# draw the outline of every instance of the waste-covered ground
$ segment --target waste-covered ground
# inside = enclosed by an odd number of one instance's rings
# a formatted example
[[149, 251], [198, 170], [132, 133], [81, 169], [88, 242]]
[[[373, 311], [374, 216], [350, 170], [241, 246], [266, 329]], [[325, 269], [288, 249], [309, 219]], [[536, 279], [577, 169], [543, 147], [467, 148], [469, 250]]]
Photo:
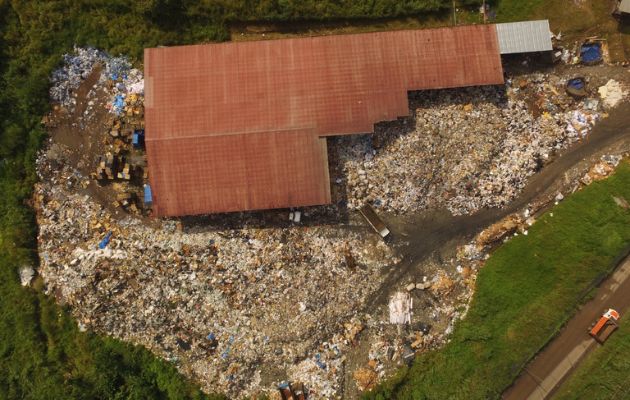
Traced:
[[[415, 238], [395, 238], [386, 242], [372, 232], [353, 210], [368, 200], [377, 210], [413, 221], [419, 212], [446, 207], [454, 214], [469, 214], [485, 207], [501, 207], [517, 197], [527, 178], [551, 162], [558, 151], [588, 137], [591, 127], [625, 96], [629, 74], [624, 68], [563, 66], [544, 72], [511, 74], [505, 86], [410, 93], [411, 117], [376, 125], [375, 134], [329, 139], [330, 169], [335, 205], [302, 209], [301, 222], [289, 222], [289, 210], [164, 220], [151, 219], [139, 199], [146, 170], [142, 151], [131, 147], [128, 133], [142, 127], [142, 75], [123, 59], [81, 48], [66, 59], [66, 67], [55, 74], [50, 96], [56, 108], [45, 121], [51, 132], [50, 143], [38, 158], [39, 183], [34, 194], [39, 226], [40, 273], [47, 293], [69, 306], [82, 327], [143, 345], [170, 361], [209, 392], [218, 391], [237, 398], [262, 392], [277, 396], [275, 388], [281, 380], [304, 383], [312, 398], [338, 398], [349, 385], [359, 390], [369, 388], [418, 352], [441, 345], [471, 298], [476, 272], [482, 265], [488, 246], [515, 232], [526, 234], [529, 215], [513, 216], [486, 230], [468, 245], [461, 243], [449, 258], [424, 261], [422, 277], [383, 288], [388, 273], [401, 263], [405, 246], [413, 246]], [[99, 166], [108, 152], [131, 166], [132, 178], [99, 179]], [[589, 95], [579, 101], [564, 93], [567, 78], [586, 76]], [[618, 158], [604, 158], [582, 180], [584, 185], [610, 172]], [[397, 293], [389, 304], [366, 305], [381, 292]]]
[[[374, 135], [336, 138], [336, 147], [345, 179], [337, 182], [346, 187], [349, 208], [358, 208], [367, 199], [381, 209], [396, 213], [404, 213], [431, 208], [447, 207], [454, 215], [468, 214], [483, 208], [501, 207], [515, 198], [526, 184], [527, 178], [551, 161], [557, 152], [580, 140], [587, 140], [591, 127], [613, 107], [626, 90], [600, 71], [574, 67], [556, 71], [521, 75], [507, 79], [507, 85], [417, 92], [410, 94], [411, 117], [397, 122], [378, 124]], [[576, 100], [565, 92], [566, 80], [578, 76], [586, 76], [591, 94], [582, 100]], [[599, 87], [612, 88], [615, 94], [606, 93], [607, 99], [602, 99], [598, 92]], [[628, 79], [628, 73], [621, 72], [621, 79]]]

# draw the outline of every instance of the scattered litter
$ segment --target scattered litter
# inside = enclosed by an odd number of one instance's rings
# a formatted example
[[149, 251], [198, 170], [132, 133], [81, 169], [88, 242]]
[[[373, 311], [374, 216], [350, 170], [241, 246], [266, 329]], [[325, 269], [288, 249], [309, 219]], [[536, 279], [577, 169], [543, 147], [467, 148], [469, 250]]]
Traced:
[[604, 155], [599, 162], [592, 166], [590, 169], [580, 180], [584, 185], [590, 185], [592, 182], [597, 181], [604, 179], [612, 173], [619, 163], [622, 157], [614, 156], [608, 156]]
[[613, 196], [613, 199], [618, 206], [626, 210], [630, 208], [630, 205], [626, 199], [622, 197]]

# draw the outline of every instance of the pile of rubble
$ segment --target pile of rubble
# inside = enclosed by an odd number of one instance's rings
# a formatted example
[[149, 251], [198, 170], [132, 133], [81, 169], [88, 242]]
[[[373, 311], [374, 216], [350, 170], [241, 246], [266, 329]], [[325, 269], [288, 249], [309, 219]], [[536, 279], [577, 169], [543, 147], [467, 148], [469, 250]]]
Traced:
[[100, 66], [104, 72], [100, 78], [100, 83], [104, 83], [111, 79], [114, 83], [111, 87], [112, 98], [108, 106], [112, 111], [119, 112], [124, 105], [124, 98], [129, 94], [143, 94], [144, 86], [142, 72], [133, 68], [126, 57], [113, 57], [102, 51], [96, 49], [75, 47], [73, 52], [63, 55], [63, 65], [52, 73], [51, 80], [50, 97], [53, 102], [65, 107], [71, 113], [76, 105], [76, 91], [80, 85], [94, 70], [96, 66]]
[[611, 81], [599, 90], [599, 99], [592, 96], [578, 101], [564, 92], [568, 76], [534, 74], [509, 80], [502, 86], [419, 92], [412, 94], [411, 105], [415, 111], [413, 117], [390, 123], [377, 125], [375, 135], [339, 138], [335, 149], [345, 177], [337, 180], [336, 184], [344, 187], [349, 208], [355, 209], [361, 206], [365, 200], [382, 209], [401, 214], [422, 209], [446, 207], [455, 215], [472, 213], [482, 208], [502, 207], [516, 197], [526, 184], [527, 178], [551, 161], [557, 152], [586, 137], [597, 120], [606, 116], [606, 111], [619, 103], [627, 94], [619, 83]]
[[[354, 232], [338, 227], [244, 228], [240, 230], [184, 232], [173, 221], [164, 221], [162, 226], [152, 227], [139, 218], [130, 216], [122, 220], [115, 220], [108, 210], [86, 195], [78, 194], [71, 184], [76, 173], [67, 165], [59, 169], [50, 168], [49, 161], [43, 157], [38, 160], [41, 182], [36, 188], [41, 264], [40, 272], [46, 284], [46, 291], [71, 307], [81, 326], [146, 346], [169, 360], [176, 361], [183, 371], [202, 382], [207, 391], [222, 391], [239, 396], [256, 391], [266, 371], [280, 370], [289, 379], [302, 380], [316, 397], [328, 398], [338, 391], [343, 351], [355, 335], [357, 322], [344, 326], [380, 286], [383, 268], [399, 261], [384, 243], [368, 231]], [[352, 267], [347, 266], [348, 252], [352, 259]], [[214, 347], [208, 337], [211, 333], [216, 343]]]

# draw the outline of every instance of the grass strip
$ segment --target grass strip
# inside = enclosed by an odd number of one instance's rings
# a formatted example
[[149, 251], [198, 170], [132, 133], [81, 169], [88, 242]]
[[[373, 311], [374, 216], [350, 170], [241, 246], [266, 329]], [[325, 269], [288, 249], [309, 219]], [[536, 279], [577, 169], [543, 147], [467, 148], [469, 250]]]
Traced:
[[504, 389], [511, 383], [531, 357], [539, 351], [571, 316], [591, 287], [610, 271], [630, 243], [630, 212], [616, 205], [612, 196], [630, 198], [630, 164], [625, 160], [613, 175], [574, 194], [545, 214], [530, 229], [528, 235], [515, 237], [494, 252], [479, 273], [476, 292], [467, 316], [457, 324], [449, 343], [439, 350], [420, 356], [412, 366], [370, 393], [365, 394], [365, 399], [477, 399], [498, 398]]
[[620, 328], [609, 338], [604, 346], [600, 346], [587, 356], [570, 378], [562, 385], [554, 398], [558, 400], [579, 399], [599, 399], [603, 400], [624, 399], [630, 398], [630, 359], [630, 319], [623, 315], [620, 321]]

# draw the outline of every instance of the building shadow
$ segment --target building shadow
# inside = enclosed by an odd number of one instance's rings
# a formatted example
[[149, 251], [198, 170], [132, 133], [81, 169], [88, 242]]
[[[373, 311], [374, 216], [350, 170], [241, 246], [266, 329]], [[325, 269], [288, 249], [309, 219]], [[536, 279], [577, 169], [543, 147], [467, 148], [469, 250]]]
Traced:
[[[415, 91], [408, 93], [409, 114], [392, 121], [386, 121], [375, 124], [373, 133], [328, 137], [327, 142], [331, 197], [332, 202], [328, 205], [256, 211], [227, 213], [198, 216], [188, 216], [175, 219], [180, 222], [184, 231], [191, 232], [237, 230], [247, 228], [278, 228], [285, 229], [294, 227], [337, 226], [347, 229], [358, 229], [357, 224], [352, 224], [358, 214], [349, 206], [348, 165], [356, 166], [369, 161], [379, 153], [416, 130], [416, 110], [449, 105], [458, 105], [489, 103], [501, 108], [507, 107], [507, 95], [505, 86], [486, 86], [465, 88]], [[289, 220], [290, 213], [298, 210], [301, 214], [300, 223]], [[379, 212], [378, 200], [365, 199]]]

